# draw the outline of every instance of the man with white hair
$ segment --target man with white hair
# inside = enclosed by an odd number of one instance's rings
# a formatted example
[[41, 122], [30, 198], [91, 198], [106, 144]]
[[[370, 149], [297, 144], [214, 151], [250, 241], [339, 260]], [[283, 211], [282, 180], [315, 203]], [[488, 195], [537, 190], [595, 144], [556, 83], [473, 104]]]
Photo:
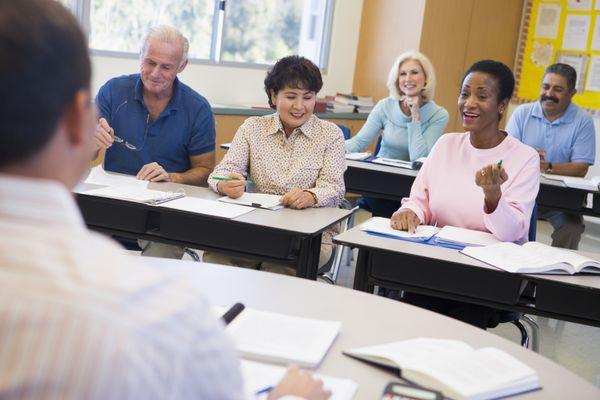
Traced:
[[[139, 179], [154, 182], [164, 181], [196, 185], [206, 185], [207, 178], [215, 165], [215, 129], [213, 116], [208, 100], [180, 81], [176, 76], [186, 68], [189, 42], [176, 28], [162, 25], [150, 29], [144, 40], [140, 54], [140, 73], [110, 79], [98, 92], [96, 99], [100, 114], [95, 137], [97, 150], [106, 149], [104, 168], [109, 171], [133, 175]], [[143, 242], [144, 255], [162, 256], [181, 259], [183, 248]]]

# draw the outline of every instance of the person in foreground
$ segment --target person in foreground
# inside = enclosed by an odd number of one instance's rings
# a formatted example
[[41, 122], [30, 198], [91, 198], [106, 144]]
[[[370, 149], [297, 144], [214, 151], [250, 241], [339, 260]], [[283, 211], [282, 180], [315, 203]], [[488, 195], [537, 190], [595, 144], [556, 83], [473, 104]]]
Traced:
[[[206, 185], [206, 181], [215, 164], [215, 128], [212, 110], [207, 100], [176, 77], [187, 67], [189, 42], [175, 27], [160, 25], [149, 29], [140, 52], [140, 73], [113, 78], [101, 87], [96, 97], [96, 103], [99, 108], [100, 116], [95, 136], [96, 150], [106, 149], [103, 167], [108, 171], [134, 175], [139, 179], [154, 182], [171, 182], [194, 185]], [[181, 259], [184, 252], [182, 247], [140, 240], [142, 255]]]
[[[586, 175], [589, 167], [595, 163], [595, 130], [592, 116], [570, 101], [577, 92], [576, 87], [577, 75], [574, 68], [566, 64], [557, 63], [548, 67], [544, 74], [539, 101], [519, 106], [511, 116], [506, 128], [509, 134], [526, 144], [538, 150], [540, 157], [539, 167], [542, 173], [582, 177]], [[540, 207], [538, 217], [549, 221], [554, 229], [552, 235], [552, 246], [577, 250], [584, 229], [583, 218], [580, 214], [567, 212]]]
[[[489, 232], [502, 241], [522, 243], [527, 241], [530, 220], [539, 188], [539, 156], [534, 149], [523, 144], [499, 128], [500, 119], [505, 112], [514, 88], [514, 77], [509, 68], [502, 63], [490, 60], [483, 60], [473, 64], [464, 77], [458, 101], [458, 107], [466, 133], [446, 133], [436, 143], [414, 182], [409, 197], [402, 200], [402, 207], [391, 217], [391, 226], [395, 229], [413, 231], [421, 224], [436, 225], [440, 227], [447, 225]], [[492, 309], [408, 293], [405, 300], [446, 314], [484, 328], [494, 326]]]
[[[434, 68], [428, 58], [418, 51], [407, 51], [398, 57], [390, 70], [387, 84], [389, 91], [389, 97], [379, 101], [370, 114], [364, 126], [353, 138], [345, 141], [346, 152], [363, 152], [382, 129], [381, 147], [377, 156], [382, 157], [414, 161], [422, 157], [427, 157], [435, 143], [444, 132], [449, 119], [448, 111], [433, 102], [436, 84]], [[400, 205], [397, 201], [369, 198], [365, 198], [368, 207], [374, 216], [389, 217]]]
[[[0, 86], [6, 98], [0, 111], [0, 288], [3, 297], [0, 303], [0, 398], [21, 399], [242, 399], [244, 395], [239, 362], [231, 343], [198, 292], [185, 277], [174, 272], [151, 268], [125, 254], [115, 242], [88, 231], [69, 190], [80, 180], [95, 150], [94, 135], [97, 115], [90, 100], [90, 62], [87, 51], [87, 41], [72, 14], [58, 2], [51, 0], [0, 0]], [[309, 373], [292, 369], [271, 394], [271, 398], [293, 395], [310, 399], [326, 399], [329, 394]]]
[[[317, 66], [308, 59], [298, 56], [289, 56], [279, 60], [267, 74], [264, 83], [270, 106], [278, 112], [265, 116], [248, 118], [238, 130], [225, 157], [209, 177], [209, 185], [216, 192], [234, 198], [242, 196], [246, 189], [247, 177], [251, 176], [256, 192], [280, 195], [282, 204], [295, 209], [303, 209], [313, 207], [335, 207], [341, 204], [345, 191], [343, 176], [346, 168], [344, 153], [344, 139], [340, 128], [330, 122], [321, 120], [313, 114], [317, 94], [322, 86], [321, 74]], [[255, 268], [294, 275], [296, 270], [286, 266], [230, 257], [214, 253], [204, 254], [204, 261]], [[329, 260], [332, 249], [332, 236], [339, 231], [335, 226], [323, 233], [319, 265], [323, 265]], [[228, 181], [216, 179], [225, 177], [234, 178]]]

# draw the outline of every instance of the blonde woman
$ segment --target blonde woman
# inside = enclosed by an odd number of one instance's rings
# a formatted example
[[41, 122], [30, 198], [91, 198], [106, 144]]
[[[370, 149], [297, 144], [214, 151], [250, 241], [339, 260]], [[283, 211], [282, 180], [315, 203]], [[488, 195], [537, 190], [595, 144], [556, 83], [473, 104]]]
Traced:
[[[379, 101], [370, 114], [365, 124], [358, 134], [345, 142], [346, 152], [359, 152], [364, 150], [382, 129], [382, 140], [378, 156], [413, 161], [421, 157], [427, 156], [438, 138], [443, 134], [449, 119], [448, 112], [433, 101], [435, 91], [436, 81], [433, 66], [427, 57], [418, 51], [407, 51], [398, 57], [391, 68], [388, 79], [389, 97]], [[366, 199], [374, 214], [388, 217], [399, 207], [399, 203], [372, 199]]]

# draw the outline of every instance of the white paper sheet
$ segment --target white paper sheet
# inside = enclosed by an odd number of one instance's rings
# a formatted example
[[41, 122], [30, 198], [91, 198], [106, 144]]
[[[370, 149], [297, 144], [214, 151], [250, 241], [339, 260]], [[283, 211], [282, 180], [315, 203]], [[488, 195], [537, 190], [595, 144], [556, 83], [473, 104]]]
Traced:
[[586, 91], [593, 91], [600, 92], [600, 56], [592, 56], [591, 59], [586, 85]]
[[408, 240], [421, 241], [426, 241], [436, 234], [440, 229], [436, 227], [427, 225], [419, 225], [414, 233], [409, 233], [406, 231], [402, 231], [391, 228], [390, 223], [390, 218], [374, 217], [360, 225], [361, 230], [369, 232], [373, 232]]
[[591, 50], [594, 51], [600, 51], [600, 15], [596, 17], [594, 27], [593, 35], [591, 45]]
[[105, 186], [134, 186], [144, 188], [148, 186], [149, 181], [139, 180], [136, 177], [122, 174], [117, 174], [106, 172], [100, 164], [90, 170], [89, 174], [84, 182], [90, 184]]
[[372, 155], [371, 154], [370, 152], [356, 152], [354, 153], [347, 153], [345, 156], [346, 159], [351, 160], [364, 160]]
[[[256, 392], [268, 387], [275, 386], [283, 377], [286, 371], [285, 367], [278, 366], [255, 362], [246, 360], [242, 360], [241, 367], [245, 385], [245, 395], [247, 399], [253, 399]], [[315, 374], [315, 377], [322, 380], [325, 389], [331, 390], [332, 394], [329, 400], [352, 400], [357, 389], [357, 385], [353, 380], [337, 378], [319, 374]]]
[[540, 39], [555, 39], [557, 36], [560, 18], [561, 10], [560, 4], [542, 4], [539, 5], [535, 29], [535, 38]]
[[218, 201], [235, 204], [246, 206], [249, 206], [274, 210], [276, 210], [285, 207], [280, 203], [281, 195], [277, 195], [261, 193], [252, 193], [246, 192], [240, 197], [236, 199], [231, 198], [227, 196], [222, 197], [218, 199]]
[[182, 198], [170, 201], [161, 205], [161, 207], [208, 215], [230, 219], [238, 217], [249, 212], [254, 211], [254, 209], [244, 206], [220, 202], [213, 200], [202, 199], [191, 197]]
[[569, 14], [566, 18], [565, 28], [563, 36], [562, 48], [565, 50], [576, 50], [583, 51], [587, 50], [587, 42], [590, 29], [591, 19], [590, 15]]
[[153, 190], [137, 186], [109, 186], [80, 192], [83, 194], [111, 198], [156, 205], [171, 201], [180, 197], [186, 196], [184, 192], [169, 192]]

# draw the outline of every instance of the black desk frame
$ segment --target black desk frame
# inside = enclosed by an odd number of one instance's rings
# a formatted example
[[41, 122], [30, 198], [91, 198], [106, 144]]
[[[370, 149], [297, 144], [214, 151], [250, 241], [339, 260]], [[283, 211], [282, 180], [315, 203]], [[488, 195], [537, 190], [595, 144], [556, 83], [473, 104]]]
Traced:
[[113, 199], [81, 194], [77, 194], [77, 201], [85, 221], [89, 228], [106, 234], [114, 235], [200, 249], [260, 260], [287, 264], [296, 268], [297, 276], [314, 280], [317, 276], [322, 235], [322, 231], [311, 234], [284, 230], [252, 224], [238, 222], [234, 220]]
[[[600, 327], [600, 289], [567, 284], [529, 275], [511, 274], [491, 269], [474, 267], [453, 262], [368, 247], [356, 246], [334, 240], [335, 242], [359, 248], [358, 257], [354, 281], [354, 289], [372, 293], [375, 285], [445, 298], [512, 311], [542, 316]], [[524, 296], [522, 288], [529, 284], [535, 288], [535, 297]]]

